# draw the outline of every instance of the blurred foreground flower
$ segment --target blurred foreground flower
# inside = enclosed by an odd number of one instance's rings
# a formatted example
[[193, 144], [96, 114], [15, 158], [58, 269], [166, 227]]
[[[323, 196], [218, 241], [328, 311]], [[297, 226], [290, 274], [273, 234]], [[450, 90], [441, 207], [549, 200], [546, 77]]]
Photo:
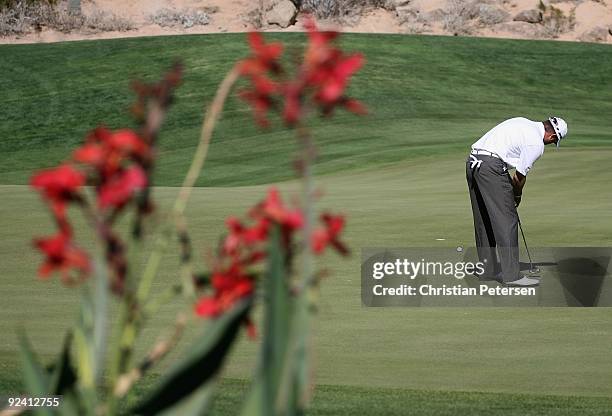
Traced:
[[[292, 73], [287, 72], [280, 61], [284, 46], [279, 43], [266, 43], [260, 34], [249, 34], [251, 56], [237, 63], [225, 77], [205, 115], [197, 148], [172, 208], [155, 229], [155, 241], [150, 245], [143, 244], [146, 218], [152, 211], [153, 174], [158, 133], [183, 72], [178, 64], [156, 84], [132, 83], [138, 98], [131, 109], [138, 128], [111, 130], [102, 126], [94, 129], [66, 163], [33, 175], [31, 184], [49, 205], [58, 229], [54, 235], [33, 240], [45, 257], [38, 273], [45, 278], [56, 271], [67, 286], [94, 276], [84, 286], [79, 318], [65, 339], [64, 348], [52, 366], [46, 368], [37, 362], [27, 342], [22, 341], [22, 355], [26, 364], [26, 388], [31, 395], [63, 395], [66, 414], [115, 415], [121, 413], [150, 414], [178, 414], [188, 408], [195, 414], [207, 414], [211, 405], [211, 391], [242, 326], [250, 337], [256, 337], [256, 326], [250, 314], [257, 299], [263, 304], [261, 352], [256, 375], [242, 414], [257, 416], [304, 414], [312, 390], [310, 356], [310, 325], [315, 313], [318, 286], [322, 272], [315, 269], [312, 257], [332, 248], [342, 255], [350, 253], [341, 238], [345, 225], [345, 216], [324, 212], [319, 216], [320, 224], [316, 225], [312, 169], [316, 156], [314, 141], [306, 124], [310, 112], [316, 111], [329, 116], [338, 105], [358, 114], [365, 114], [365, 106], [345, 95], [350, 79], [364, 63], [361, 54], [346, 54], [332, 44], [339, 34], [318, 31], [313, 22], [308, 22], [308, 47]], [[299, 153], [294, 165], [302, 181], [302, 196], [286, 204], [276, 188], [270, 188], [265, 198], [249, 209], [244, 220], [233, 216], [226, 219], [227, 233], [222, 237], [206, 272], [195, 272], [192, 257], [192, 242], [184, 212], [205, 161], [213, 132], [234, 84], [245, 77], [251, 87], [238, 93], [253, 107], [258, 124], [267, 125], [269, 111], [274, 110], [296, 134]], [[209, 319], [203, 332], [178, 360], [165, 368], [163, 374], [133, 408], [127, 409], [125, 398], [139, 380], [176, 346], [185, 327], [195, 315]], [[186, 307], [178, 313], [170, 334], [156, 342], [137, 363], [135, 347], [147, 322], [157, 317], [162, 306], [176, 295], [183, 295]], [[167, 248], [173, 237], [177, 239], [179, 264], [165, 292], [152, 290]], [[90, 255], [76, 245], [67, 208], [74, 207], [81, 211], [96, 242]], [[116, 295], [117, 311], [111, 322], [109, 292]], [[130, 220], [128, 237], [118, 225], [121, 215]], [[151, 249], [144, 266], [141, 256], [144, 249]], [[107, 336], [107, 326], [115, 328], [113, 337]]]
[[[60, 232], [59, 234], [48, 238], [40, 239], [35, 240], [35, 244], [46, 256], [45, 262], [41, 266], [39, 270], [39, 275], [44, 278], [48, 277], [50, 273], [57, 271], [61, 273], [62, 281], [67, 284], [72, 284], [84, 279], [89, 272], [91, 268], [89, 259], [86, 253], [82, 250], [72, 245], [69, 234]], [[70, 275], [73, 270], [77, 272], [76, 276]]]
[[[301, 209], [285, 207], [278, 190], [274, 187], [269, 189], [267, 197], [248, 211], [248, 215], [252, 223], [248, 226], [235, 217], [229, 217], [226, 222], [228, 233], [221, 242], [210, 279], [212, 293], [201, 296], [194, 306], [195, 314], [204, 317], [216, 317], [228, 310], [237, 302], [253, 294], [258, 273], [248, 270], [264, 261], [268, 256], [270, 232], [273, 227], [279, 227], [281, 247], [289, 264], [293, 258], [295, 234], [304, 227], [304, 215]], [[344, 216], [326, 213], [320, 216], [325, 226], [313, 234], [311, 244], [316, 254], [322, 254], [327, 246], [332, 246], [342, 255], [348, 254], [348, 248], [339, 240], [345, 221]], [[251, 321], [247, 316], [245, 323], [252, 326]]]
[[[91, 269], [89, 255], [81, 249], [76, 249], [73, 243], [72, 228], [66, 215], [66, 207], [72, 203], [81, 208], [98, 238], [105, 246], [107, 264], [113, 275], [111, 286], [116, 294], [122, 294], [128, 266], [125, 256], [125, 245], [113, 228], [115, 220], [125, 207], [134, 202], [137, 206], [136, 215], [138, 224], [143, 216], [151, 212], [152, 203], [144, 192], [150, 184], [151, 169], [153, 164], [156, 137], [163, 114], [171, 101], [169, 97], [180, 78], [181, 68], [177, 65], [162, 82], [156, 85], [137, 84], [138, 103], [142, 108], [147, 100], [153, 103], [147, 112], [143, 110], [138, 120], [141, 124], [140, 132], [130, 129], [110, 130], [104, 127], [98, 127], [88, 134], [83, 144], [73, 152], [72, 160], [57, 167], [36, 173], [31, 180], [31, 186], [39, 191], [50, 206], [60, 232], [57, 237], [36, 240], [34, 245], [47, 255], [47, 260], [40, 270], [40, 275], [46, 277], [55, 270], [61, 271], [65, 283], [76, 282], [67, 278], [67, 271], [72, 268], [77, 270], [79, 277], [78, 281], [83, 280]], [[94, 186], [96, 204], [90, 203], [84, 195], [84, 185]], [[138, 194], [145, 195], [138, 201]]]
[[305, 26], [308, 31], [308, 44], [301, 62], [292, 74], [284, 70], [280, 60], [283, 49], [281, 44], [275, 43], [266, 44], [261, 34], [256, 32], [249, 35], [252, 55], [239, 63], [240, 74], [249, 80], [251, 86], [240, 93], [241, 97], [251, 105], [257, 122], [266, 128], [269, 124], [268, 113], [271, 109], [280, 113], [285, 123], [291, 127], [303, 121], [310, 109], [317, 109], [324, 115], [331, 115], [336, 107], [342, 107], [357, 114], [366, 114], [367, 110], [360, 102], [344, 95], [351, 77], [364, 65], [364, 56], [358, 53], [347, 55], [331, 43], [338, 37], [338, 32], [323, 32], [318, 30], [313, 20], [308, 20]]

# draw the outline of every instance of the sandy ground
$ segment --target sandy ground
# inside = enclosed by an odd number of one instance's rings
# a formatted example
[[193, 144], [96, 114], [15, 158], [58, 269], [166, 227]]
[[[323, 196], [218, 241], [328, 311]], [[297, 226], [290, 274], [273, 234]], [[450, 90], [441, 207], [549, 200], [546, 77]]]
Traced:
[[[83, 0], [83, 13], [90, 14], [100, 10], [111, 13], [131, 21], [137, 29], [123, 32], [107, 32], [89, 33], [85, 32], [65, 33], [47, 29], [41, 31], [20, 36], [0, 37], [0, 43], [24, 43], [53, 42], [88, 39], [104, 39], [109, 38], [233, 32], [246, 32], [254, 29], [251, 16], [258, 4], [257, 0], [133, 0], [126, 1], [109, 0]], [[444, 26], [443, 18], [431, 21], [424, 25], [417, 21], [405, 21], [399, 12], [380, 9], [367, 11], [362, 16], [346, 19], [343, 23], [319, 22], [323, 27], [340, 31], [366, 33], [418, 33], [440, 35], [453, 35]], [[571, 41], [580, 40], [584, 34], [597, 27], [603, 27], [612, 30], [612, 0], [598, 1], [578, 0], [561, 2], [553, 1], [553, 6], [560, 9], [567, 15], [573, 14], [575, 18], [575, 25], [572, 31], [560, 35], [557, 39]], [[218, 10], [210, 15], [211, 19], [210, 24], [186, 29], [181, 27], [161, 27], [149, 21], [149, 17], [157, 11], [164, 8], [175, 9], [191, 9], [212, 8]], [[486, 27], [474, 27], [469, 34], [473, 36], [512, 38], [538, 38], [533, 30], [534, 26], [527, 23], [510, 21], [505, 23]], [[409, 4], [410, 8], [417, 9], [423, 14], [439, 11], [447, 7], [450, 0], [412, 0]], [[518, 12], [538, 7], [539, 0], [501, 0], [501, 7], [514, 17]], [[303, 19], [299, 16], [296, 24], [285, 29], [275, 26], [267, 26], [260, 29], [264, 31], [301, 31]], [[604, 43], [612, 43], [612, 35], [608, 34]]]

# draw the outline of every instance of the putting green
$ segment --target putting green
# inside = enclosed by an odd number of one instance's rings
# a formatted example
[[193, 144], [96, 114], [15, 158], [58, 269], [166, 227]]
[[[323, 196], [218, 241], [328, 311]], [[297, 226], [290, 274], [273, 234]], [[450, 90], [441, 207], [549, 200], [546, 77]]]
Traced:
[[[462, 390], [551, 394], [612, 396], [610, 347], [612, 316], [609, 309], [494, 308], [363, 308], [360, 299], [359, 247], [451, 246], [472, 244], [471, 215], [463, 171], [464, 152], [380, 168], [320, 177], [318, 182], [326, 193], [319, 207], [342, 207], [349, 220], [346, 238], [355, 253], [346, 262], [328, 254], [320, 264], [332, 273], [323, 285], [316, 341], [317, 380], [323, 383], [436, 390]], [[546, 246], [610, 246], [608, 229], [612, 198], [605, 192], [612, 178], [610, 171], [599, 168], [612, 156], [612, 149], [583, 150], [582, 149], [549, 149], [530, 174], [521, 213], [530, 244]], [[0, 243], [3, 310], [0, 333], [11, 334], [17, 322], [25, 325], [40, 353], [49, 354], [57, 349], [64, 329], [74, 317], [77, 290], [64, 288], [55, 280], [41, 283], [34, 278], [40, 257], [29, 248], [28, 238], [50, 230], [50, 221], [37, 196], [25, 186], [1, 186], [0, 197], [4, 202], [0, 214], [0, 227], [7, 232]], [[222, 231], [224, 216], [242, 213], [265, 193], [266, 185], [234, 188], [197, 188], [187, 211], [195, 244], [201, 254]], [[245, 340], [237, 350], [226, 374], [232, 377], [248, 377], [251, 372], [257, 345]], [[148, 346], [159, 335], [163, 324], [172, 321], [177, 304], [166, 306], [145, 333], [141, 348]], [[177, 258], [169, 254], [155, 289], [159, 290], [176, 280]], [[154, 191], [163, 208], [168, 206], [177, 188], [158, 188]], [[9, 362], [16, 349], [15, 338], [9, 335], [3, 338], [2, 353]], [[278, 185], [289, 193], [299, 190], [295, 181]]]

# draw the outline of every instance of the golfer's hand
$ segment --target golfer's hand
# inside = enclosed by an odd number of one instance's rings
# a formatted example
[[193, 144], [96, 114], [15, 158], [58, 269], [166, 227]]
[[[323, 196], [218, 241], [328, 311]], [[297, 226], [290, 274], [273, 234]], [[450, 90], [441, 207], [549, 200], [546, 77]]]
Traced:
[[515, 203], [515, 207], [518, 207], [520, 205], [521, 199], [521, 195], [515, 195], [514, 198]]

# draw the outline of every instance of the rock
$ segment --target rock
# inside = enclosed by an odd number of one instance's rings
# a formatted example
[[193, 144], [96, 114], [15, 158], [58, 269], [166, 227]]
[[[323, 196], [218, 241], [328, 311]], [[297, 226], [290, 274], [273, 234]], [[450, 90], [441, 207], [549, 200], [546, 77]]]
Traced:
[[610, 30], [605, 27], [596, 27], [592, 29], [584, 32], [579, 38], [580, 41], [585, 42], [606, 42], [608, 34]]
[[527, 22], [519, 21], [508, 22], [499, 24], [494, 26], [493, 29], [498, 32], [509, 32], [524, 38], [538, 39], [544, 36], [543, 29], [541, 25], [535, 25]]
[[609, 34], [612, 35], [612, 27], [611, 25], [608, 29]]
[[531, 23], [540, 23], [543, 19], [543, 15], [541, 11], [537, 9], [533, 9], [529, 10], [526, 10], [519, 13], [512, 19], [515, 21]]
[[472, 10], [473, 18], [477, 18], [481, 26], [489, 26], [504, 22], [508, 20], [510, 16], [506, 11], [495, 6], [484, 3], [476, 3]]
[[289, 0], [272, 0], [267, 2], [264, 7], [265, 21], [267, 24], [276, 25], [285, 28], [295, 23], [297, 13], [297, 9], [293, 2]]

